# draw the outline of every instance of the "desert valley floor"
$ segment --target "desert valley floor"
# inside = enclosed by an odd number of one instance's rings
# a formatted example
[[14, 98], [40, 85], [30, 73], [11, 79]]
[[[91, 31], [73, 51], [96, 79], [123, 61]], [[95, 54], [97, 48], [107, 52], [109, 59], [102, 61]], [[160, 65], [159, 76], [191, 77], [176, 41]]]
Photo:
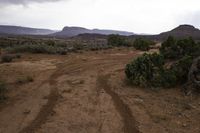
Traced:
[[[142, 52], [126, 48], [116, 48], [107, 50], [76, 53], [69, 54], [64, 56], [58, 55], [22, 54], [22, 58], [18, 59], [11, 63], [6, 63], [0, 64], [0, 73], [3, 79], [9, 84], [7, 93], [8, 99], [4, 102], [0, 104], [0, 133], [200, 133], [200, 97], [195, 95], [191, 96], [185, 96], [181, 91], [181, 87], [166, 89], [146, 89], [131, 86], [126, 80], [124, 72], [125, 65], [132, 59], [142, 54]], [[33, 82], [27, 83], [17, 83], [16, 80], [21, 77], [26, 77], [28, 76], [33, 77]]]

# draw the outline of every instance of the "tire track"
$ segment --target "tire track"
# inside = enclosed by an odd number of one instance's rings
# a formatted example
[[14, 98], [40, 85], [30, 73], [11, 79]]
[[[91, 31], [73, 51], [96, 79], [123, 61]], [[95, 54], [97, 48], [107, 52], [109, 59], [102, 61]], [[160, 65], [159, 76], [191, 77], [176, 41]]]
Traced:
[[59, 94], [57, 88], [57, 81], [55, 79], [60, 76], [58, 76], [59, 68], [57, 72], [56, 70], [50, 77], [49, 81], [48, 81], [50, 85], [51, 89], [51, 91], [48, 97], [48, 101], [47, 104], [44, 105], [41, 109], [39, 113], [35, 119], [26, 127], [19, 132], [20, 133], [32, 133], [36, 132], [37, 129], [40, 128], [43, 123], [45, 123], [49, 116], [53, 115], [54, 112], [53, 109], [56, 104], [58, 100], [60, 95]]
[[106, 93], [111, 96], [112, 99], [114, 103], [114, 105], [116, 109], [122, 118], [123, 119], [124, 127], [124, 133], [140, 133], [140, 132], [136, 126], [136, 122], [133, 116], [132, 115], [131, 109], [122, 101], [118, 95], [118, 94], [111, 90], [111, 86], [108, 84], [108, 80], [110, 76], [111, 75], [100, 75], [100, 77], [99, 75], [97, 79], [98, 87], [99, 87], [105, 90]]
[[[113, 62], [113, 58], [109, 59], [103, 59], [91, 61], [83, 62], [80, 61], [81, 59], [67, 61], [57, 65], [57, 67], [55, 71], [46, 82], [47, 84], [48, 82], [51, 88], [50, 93], [48, 97], [48, 101], [47, 104], [42, 107], [39, 113], [33, 121], [26, 127], [22, 129], [19, 133], [35, 133], [46, 121], [49, 117], [49, 116], [53, 115], [54, 111], [55, 110], [53, 110], [60, 96], [58, 91], [56, 79], [63, 75], [68, 75], [76, 73], [79, 73], [79, 69], [82, 72], [88, 70], [95, 69], [93, 70], [97, 70], [100, 68], [94, 68], [97, 67], [97, 66], [101, 68], [107, 66], [111, 66], [117, 64], [119, 64], [119, 62], [115, 60]], [[104, 80], [106, 81], [100, 79], [104, 79], [104, 76], [103, 78], [99, 78], [99, 80], [100, 86], [102, 81], [102, 86], [107, 93], [111, 96], [114, 102], [116, 108], [119, 113], [122, 117], [124, 122], [124, 129], [125, 133], [139, 133], [137, 129], [135, 127], [135, 122], [132, 115], [130, 110], [127, 105], [124, 104], [117, 94], [111, 91], [106, 79]], [[105, 81], [106, 86], [103, 86]], [[126, 60], [123, 57], [122, 60]], [[103, 60], [103, 62], [99, 61]]]

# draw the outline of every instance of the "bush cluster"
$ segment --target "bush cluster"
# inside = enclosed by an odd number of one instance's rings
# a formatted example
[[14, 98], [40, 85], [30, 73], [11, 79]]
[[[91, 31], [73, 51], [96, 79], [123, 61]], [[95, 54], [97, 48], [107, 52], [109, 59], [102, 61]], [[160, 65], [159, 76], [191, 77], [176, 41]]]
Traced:
[[145, 53], [142, 56], [135, 59], [129, 64], [127, 64], [125, 69], [125, 73], [128, 79], [135, 85], [141, 86], [144, 87], [148, 86], [157, 87], [165, 86], [168, 87], [172, 86], [176, 80], [176, 78], [174, 74], [172, 74], [173, 72], [167, 69], [164, 69], [164, 59], [162, 55], [156, 53], [150, 54]]
[[3, 48], [6, 52], [13, 53], [21, 52], [34, 53], [54, 54], [58, 54], [65, 55], [69, 52], [77, 52], [80, 50], [98, 50], [111, 48], [111, 46], [109, 46], [108, 47], [106, 38], [94, 38], [90, 39], [86, 38], [77, 38], [77, 37], [65, 39], [56, 39], [40, 38], [24, 37], [8, 38], [0, 37], [0, 48]]
[[137, 40], [136, 38], [133, 44], [133, 45], [137, 50], [148, 51], [150, 48], [150, 46], [155, 44], [153, 41], [147, 40], [141, 38], [137, 38]]
[[137, 38], [134, 40], [129, 39], [123, 36], [117, 35], [109, 35], [108, 38], [108, 45], [111, 46], [119, 47], [120, 46], [124, 46], [128, 47], [132, 46], [138, 50], [147, 51], [150, 49], [150, 46], [156, 44], [153, 41], [142, 38]]
[[39, 53], [54, 54], [62, 54], [66, 52], [66, 51], [59, 47], [57, 47], [45, 44], [28, 44], [30, 45], [25, 44], [23, 45], [15, 46], [7, 49], [7, 51], [11, 52], [12, 53], [27, 53], [25, 52], [30, 53]]
[[177, 81], [176, 80], [177, 84], [182, 84], [187, 82], [188, 75], [190, 67], [191, 67], [192, 63], [193, 60], [191, 56], [185, 56], [179, 60], [171, 66], [170, 70], [175, 74]]
[[[151, 54], [143, 54], [142, 56], [135, 59], [130, 63], [126, 65], [125, 72], [126, 76], [133, 84], [141, 86], [163, 87], [171, 87], [179, 84], [183, 84], [187, 82], [188, 74], [194, 58], [200, 55], [200, 48], [199, 43], [197, 43], [191, 38], [183, 39], [178, 41], [172, 37], [170, 37], [165, 41], [164, 41], [161, 48], [160, 49], [160, 53], [158, 54], [155, 53]], [[172, 64], [168, 67], [167, 68], [167, 64], [172, 61]], [[173, 60], [169, 60], [169, 59], [173, 59]]]
[[108, 45], [113, 46], [128, 46], [129, 45], [128, 42], [124, 36], [116, 35], [112, 34], [114, 35], [109, 35], [108, 38]]
[[173, 37], [171, 36], [169, 36], [167, 40], [162, 43], [162, 45], [160, 49], [160, 53], [163, 54], [166, 59], [179, 59], [184, 57], [185, 56], [190, 56], [195, 57], [200, 56], [200, 43], [196, 43], [191, 37], [185, 39], [177, 40]]

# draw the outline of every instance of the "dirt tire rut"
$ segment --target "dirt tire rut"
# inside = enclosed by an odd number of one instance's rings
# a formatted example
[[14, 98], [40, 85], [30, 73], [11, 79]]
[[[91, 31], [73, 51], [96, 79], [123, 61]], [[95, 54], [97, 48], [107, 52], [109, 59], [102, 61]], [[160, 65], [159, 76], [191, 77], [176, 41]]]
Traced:
[[140, 132], [136, 126], [136, 122], [133, 116], [132, 115], [131, 109], [122, 101], [118, 95], [118, 94], [111, 90], [111, 86], [108, 84], [108, 80], [110, 76], [111, 75], [100, 75], [97, 80], [98, 82], [99, 87], [100, 87], [105, 90], [106, 93], [111, 96], [114, 103], [116, 109], [122, 118], [124, 126], [124, 133], [140, 133]]

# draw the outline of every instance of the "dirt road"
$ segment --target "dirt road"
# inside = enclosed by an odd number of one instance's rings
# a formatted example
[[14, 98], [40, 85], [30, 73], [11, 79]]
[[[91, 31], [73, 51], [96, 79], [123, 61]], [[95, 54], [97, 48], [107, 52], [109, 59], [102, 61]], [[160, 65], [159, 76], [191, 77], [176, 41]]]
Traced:
[[[137, 88], [133, 89], [126, 84], [123, 70], [125, 66], [125, 64], [135, 57], [141, 54], [141, 52], [126, 49], [122, 50], [113, 49], [111, 50], [96, 52], [91, 52], [61, 56], [39, 55], [27, 55], [22, 59], [10, 64], [2, 64], [0, 68], [5, 69], [1, 71], [2, 74], [7, 75], [12, 73], [15, 78], [20, 75], [32, 75], [34, 78], [34, 82], [21, 85], [16, 85], [14, 77], [13, 79], [6, 76], [3, 79], [9, 79], [10, 87], [8, 94], [9, 98], [7, 102], [3, 103], [0, 110], [0, 133], [86, 133], [138, 133], [142, 132], [147, 133], [161, 133], [174, 131], [181, 132], [187, 131], [190, 129], [179, 129], [178, 126], [170, 128], [164, 125], [169, 122], [168, 117], [162, 118], [167, 113], [165, 113], [155, 117], [153, 113], [155, 109], [161, 110], [157, 115], [161, 112], [163, 113], [162, 106], [152, 105], [153, 102], [157, 103], [158, 102], [169, 104], [169, 101], [164, 101], [167, 99], [172, 99], [169, 94], [163, 101], [159, 100], [158, 93], [162, 94], [165, 92], [152, 92], [142, 89]], [[194, 124], [191, 128], [195, 129], [190, 133], [196, 133], [200, 131], [197, 125], [196, 125], [200, 120], [198, 118], [193, 121]], [[194, 109], [194, 114], [198, 116], [198, 114]], [[179, 108], [174, 107], [177, 112]], [[179, 94], [180, 99], [184, 98]], [[179, 93], [176, 89], [175, 94]], [[182, 122], [185, 120], [178, 119]], [[152, 98], [152, 101], [147, 100]], [[199, 104], [195, 102], [194, 105]], [[154, 119], [159, 118], [157, 121]]]

